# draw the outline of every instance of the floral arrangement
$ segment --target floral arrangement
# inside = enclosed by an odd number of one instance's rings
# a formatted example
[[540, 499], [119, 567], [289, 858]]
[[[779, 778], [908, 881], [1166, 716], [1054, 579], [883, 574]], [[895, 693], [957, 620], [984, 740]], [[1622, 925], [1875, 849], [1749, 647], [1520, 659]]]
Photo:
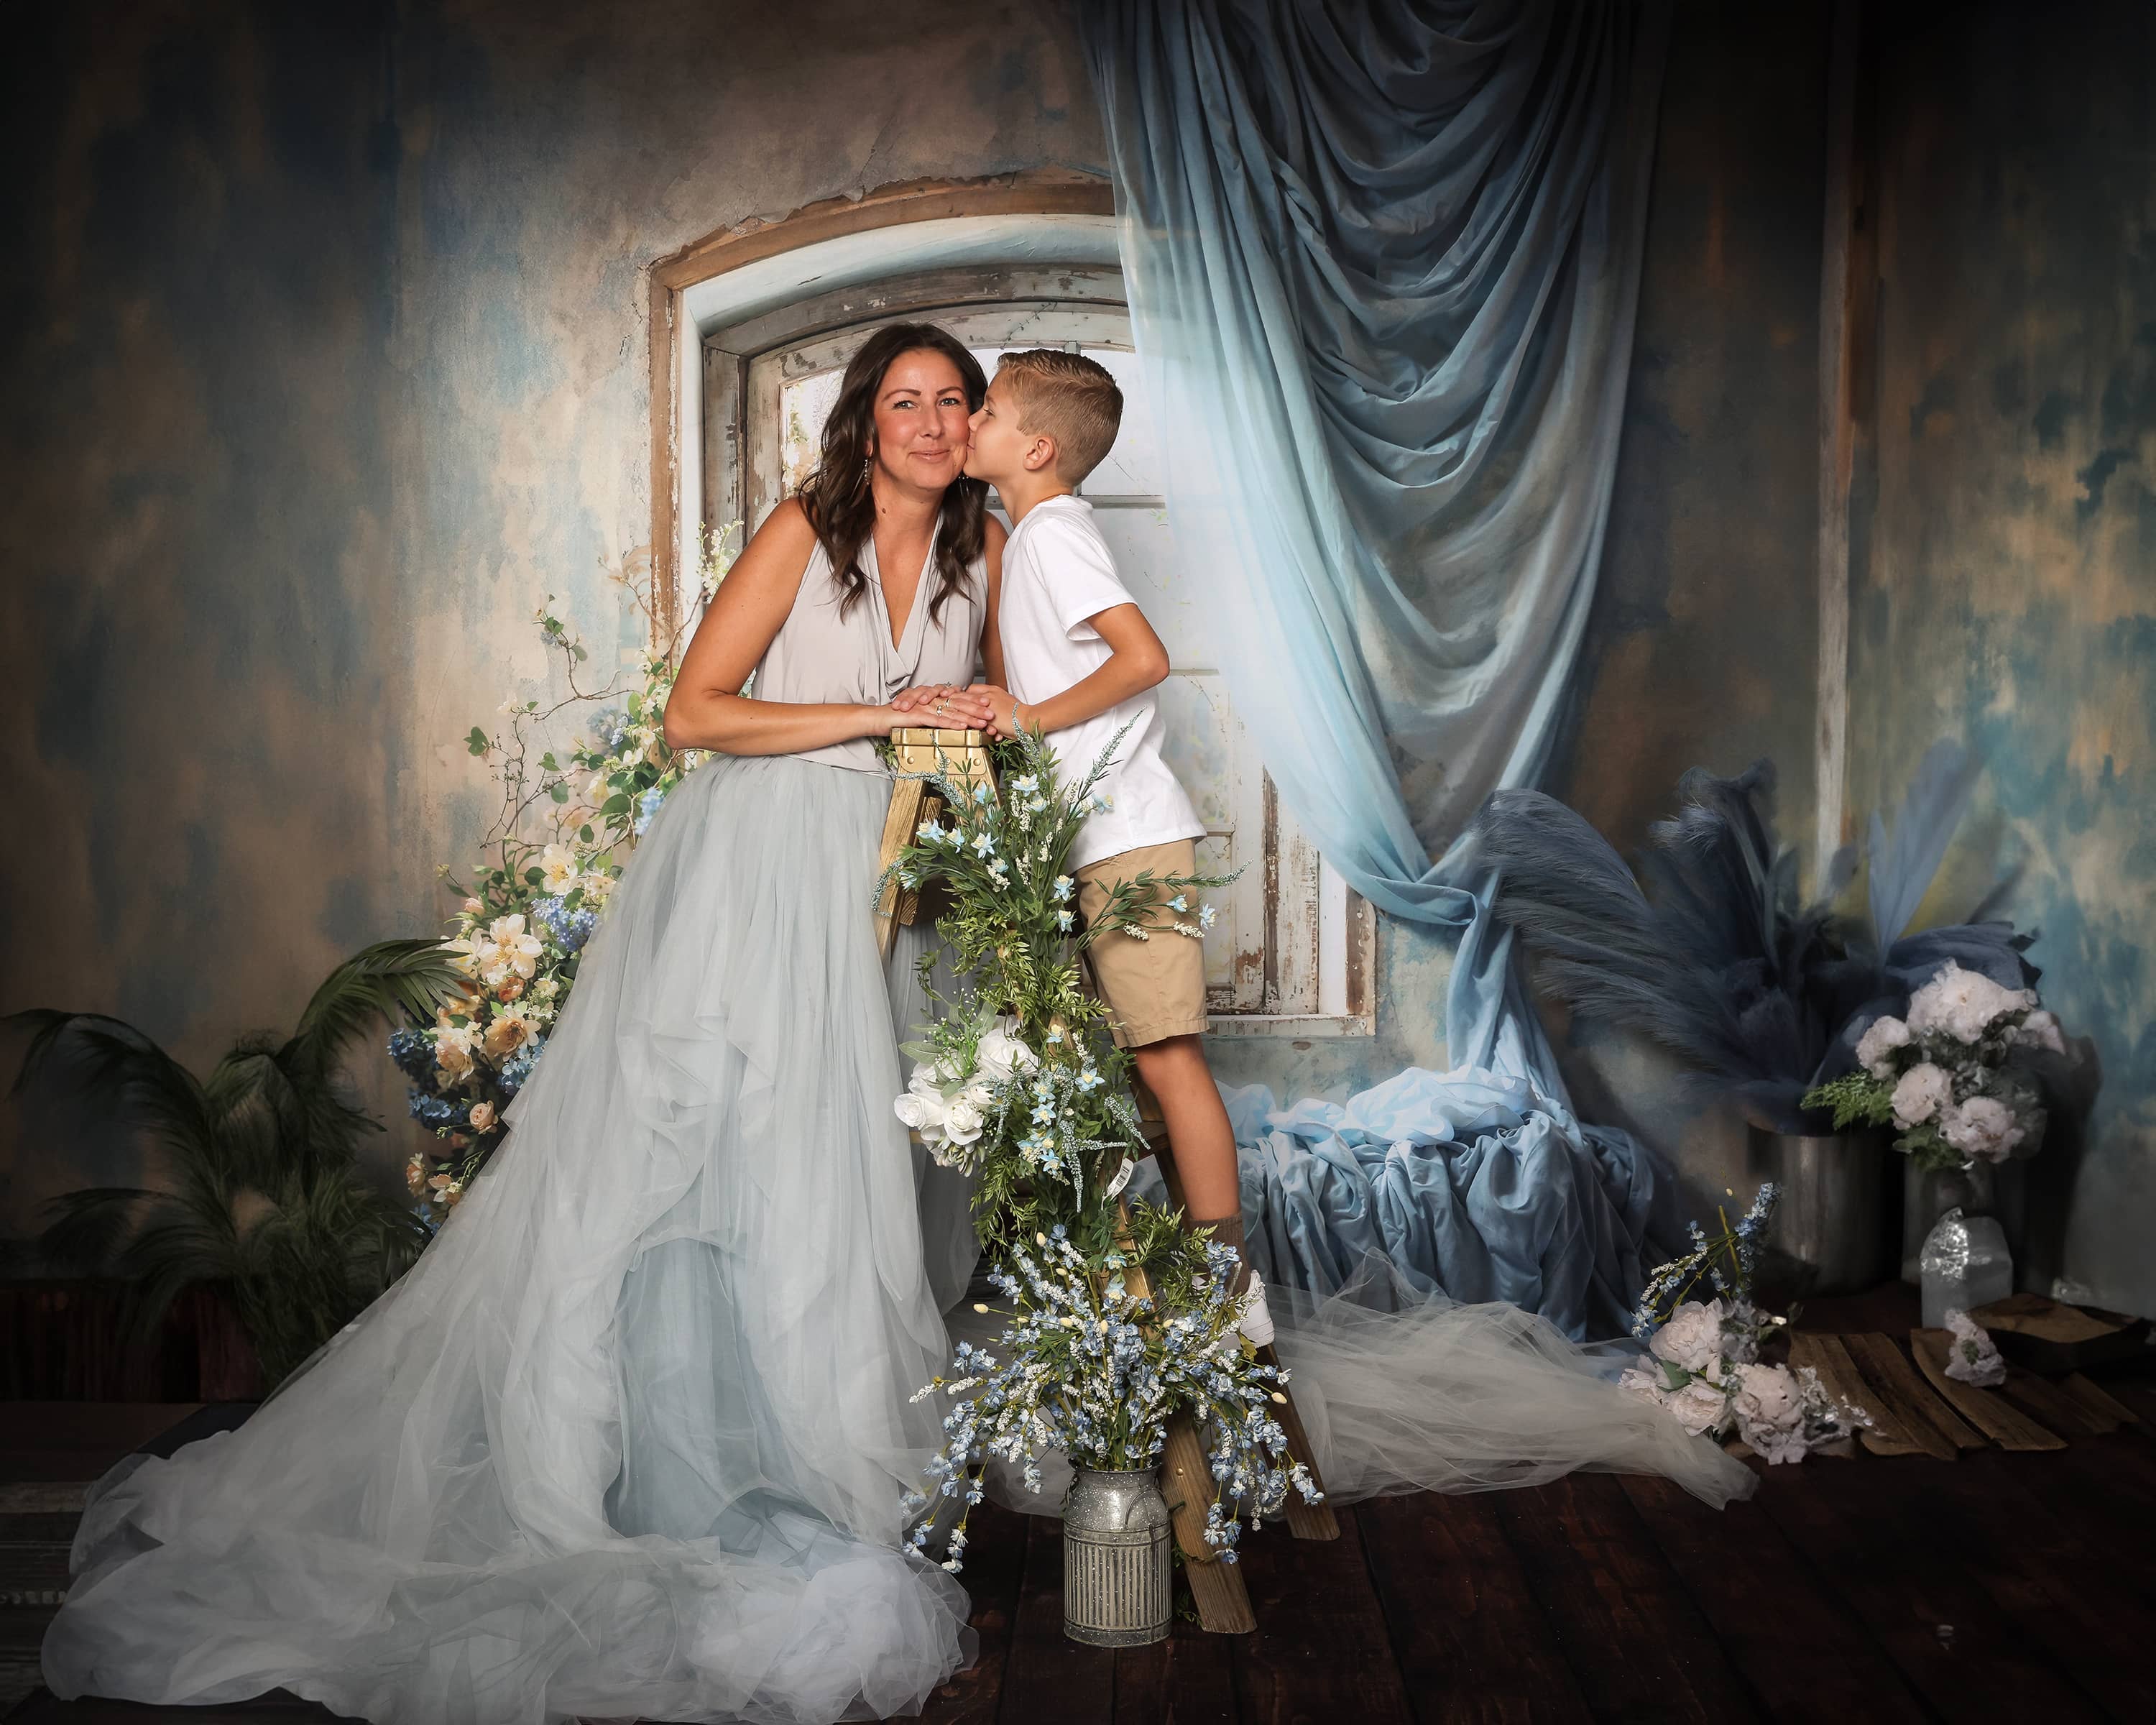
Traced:
[[1001, 750], [1004, 793], [946, 780], [950, 824], [925, 821], [889, 871], [908, 890], [938, 880], [948, 888], [952, 905], [936, 923], [957, 972], [973, 980], [948, 1001], [930, 983], [933, 954], [921, 963], [923, 987], [941, 1008], [924, 1040], [903, 1045], [916, 1064], [895, 1111], [941, 1162], [973, 1176], [976, 1222], [992, 1251], [1060, 1226], [1076, 1230], [1086, 1251], [1104, 1255], [1114, 1244], [1116, 1218], [1106, 1201], [1125, 1165], [1147, 1153], [1127, 1084], [1128, 1059], [1105, 1034], [1106, 1007], [1082, 987], [1078, 956], [1098, 940], [1202, 937], [1214, 918], [1211, 906], [1193, 906], [1194, 892], [1227, 883], [1224, 877], [1140, 875], [1122, 886], [1082, 930], [1075, 926], [1075, 882], [1063, 867], [1079, 828], [1100, 803], [1095, 791], [1122, 738], [1118, 735], [1079, 781], [1060, 784], [1053, 754], [1037, 734], [1021, 737]]
[[1950, 960], [1910, 999], [1907, 1017], [1881, 1016], [1871, 1022], [1856, 1043], [1857, 1069], [1808, 1093], [1805, 1106], [1832, 1108], [1837, 1131], [1856, 1123], [1897, 1128], [1895, 1147], [1922, 1169], [1937, 1170], [2004, 1159], [2025, 1144], [2032, 1150], [2041, 1137], [2046, 1116], [2038, 1083], [2017, 1058], [2028, 1050], [2066, 1051], [2055, 1015], [2039, 1008], [2034, 990], [2009, 988]]
[[[1635, 1318], [1634, 1334], [1648, 1343], [1649, 1358], [1623, 1373], [1621, 1387], [1662, 1407], [1689, 1432], [1723, 1440], [1734, 1435], [1773, 1464], [1800, 1461], [1811, 1448], [1850, 1437], [1870, 1420], [1862, 1409], [1835, 1400], [1810, 1367], [1796, 1369], [1762, 1360], [1763, 1349], [1789, 1334], [1789, 1318], [1760, 1312], [1750, 1296], [1753, 1276], [1779, 1192], [1769, 1182], [1733, 1227], [1722, 1214], [1723, 1231], [1711, 1239], [1697, 1221], [1691, 1225], [1694, 1251], [1665, 1265], [1650, 1278]], [[1685, 1297], [1707, 1281], [1715, 1295], [1705, 1301]]]
[[[1127, 1084], [1127, 1058], [1105, 1034], [1106, 1008], [1082, 987], [1079, 957], [1095, 941], [1203, 937], [1214, 915], [1192, 896], [1224, 878], [1143, 875], [1124, 883], [1081, 929], [1066, 858], [1122, 737], [1067, 786], [1042, 737], [1031, 733], [998, 751], [1004, 793], [940, 774], [949, 821], [924, 821], [886, 876], [911, 890], [940, 881], [951, 897], [936, 927], [967, 986], [947, 1002], [929, 983], [934, 957], [923, 959], [922, 982], [942, 1010], [921, 1041], [905, 1046], [916, 1065], [895, 1111], [939, 1161], [973, 1177], [977, 1229], [998, 1263], [991, 1278], [1013, 1304], [992, 1350], [961, 1344], [952, 1372], [921, 1391], [955, 1398], [929, 1475], [934, 1497], [963, 1501], [942, 1566], [958, 1570], [981, 1466], [998, 1459], [1017, 1466], [1029, 1490], [1040, 1490], [1040, 1456], [1058, 1448], [1082, 1466], [1131, 1468], [1156, 1461], [1171, 1417], [1186, 1409], [1205, 1430], [1216, 1493], [1206, 1520], [1208, 1543], [1231, 1562], [1241, 1514], [1275, 1511], [1291, 1489], [1319, 1495], [1306, 1466], [1292, 1458], [1270, 1405], [1284, 1399], [1285, 1373], [1261, 1361], [1244, 1327], [1251, 1296], [1230, 1293], [1236, 1258], [1155, 1205], [1116, 1202], [1134, 1158], [1147, 1153]], [[908, 1497], [916, 1547], [930, 1539], [929, 1496]]]
[[[531, 1075], [575, 980], [582, 951], [594, 932], [628, 855], [670, 793], [704, 757], [668, 748], [660, 730], [681, 629], [640, 662], [634, 681], [587, 690], [580, 679], [589, 650], [552, 609], [552, 595], [533, 619], [548, 653], [559, 655], [569, 693], [548, 706], [511, 695], [499, 709], [507, 724], [491, 735], [475, 725], [465, 740], [470, 755], [488, 762], [502, 800], [468, 885], [441, 873], [462, 901], [445, 947], [465, 979], [462, 996], [439, 1010], [433, 1024], [398, 1029], [388, 1042], [392, 1060], [409, 1082], [410, 1113], [447, 1145], [447, 1155], [416, 1152], [406, 1167], [407, 1183], [424, 1219], [439, 1225], [503, 1137], [502, 1113]], [[705, 535], [699, 597], [707, 601], [732, 563], [734, 525]], [[598, 707], [566, 747], [549, 748], [545, 731], [568, 709]], [[649, 625], [654, 613], [639, 567], [612, 572]]]
[[[1162, 1454], [1170, 1414], [1187, 1407], [1209, 1433], [1209, 1464], [1219, 1490], [1208, 1512], [1205, 1538], [1230, 1563], [1240, 1525], [1227, 1502], [1250, 1505], [1252, 1516], [1278, 1508], [1291, 1488], [1313, 1502], [1321, 1495], [1306, 1466], [1291, 1457], [1272, 1404], [1285, 1402], [1284, 1373], [1258, 1360], [1240, 1329], [1244, 1302], [1229, 1291], [1237, 1262], [1233, 1250], [1183, 1234], [1157, 1211], [1152, 1219], [1158, 1238], [1150, 1292], [1136, 1243], [1093, 1260], [1078, 1250], [1062, 1225], [1011, 1251], [991, 1277], [1014, 1307], [993, 1352], [959, 1343], [952, 1379], [938, 1377], [914, 1399], [941, 1392], [959, 1399], [944, 1422], [947, 1440], [927, 1469], [937, 1494], [965, 1500], [942, 1566], [955, 1574], [962, 1567], [968, 1516], [983, 1494], [975, 1470], [992, 1458], [1018, 1466], [1028, 1490], [1040, 1490], [1042, 1454], [1060, 1449], [1076, 1465], [1106, 1470], [1152, 1466]], [[918, 1516], [932, 1500], [915, 1492], [903, 1507]], [[912, 1543], [925, 1549], [931, 1523], [917, 1521]]]

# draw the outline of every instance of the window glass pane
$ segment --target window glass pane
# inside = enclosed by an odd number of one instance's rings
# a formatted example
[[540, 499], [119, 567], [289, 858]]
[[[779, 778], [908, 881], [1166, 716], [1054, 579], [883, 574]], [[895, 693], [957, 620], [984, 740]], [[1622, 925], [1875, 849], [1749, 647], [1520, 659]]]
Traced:
[[1087, 347], [1081, 351], [1111, 372], [1124, 396], [1123, 414], [1116, 440], [1107, 455], [1083, 483], [1082, 490], [1088, 495], [1137, 495], [1155, 496], [1165, 492], [1153, 421], [1137, 355], [1127, 350]]
[[793, 496], [816, 464], [825, 424], [836, 401], [844, 373], [841, 367], [786, 382], [781, 389], [781, 450], [783, 496]]

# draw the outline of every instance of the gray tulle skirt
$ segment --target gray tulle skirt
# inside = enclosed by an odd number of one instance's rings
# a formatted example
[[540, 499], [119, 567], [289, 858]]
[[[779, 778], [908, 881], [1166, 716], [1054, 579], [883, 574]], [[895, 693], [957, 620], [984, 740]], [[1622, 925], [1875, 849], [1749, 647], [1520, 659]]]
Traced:
[[911, 1711], [973, 1652], [965, 1593], [951, 1576], [901, 1551], [900, 1501], [940, 1437], [938, 1409], [908, 1401], [947, 1358], [940, 1308], [962, 1290], [973, 1257], [963, 1186], [916, 1156], [891, 1107], [903, 1085], [894, 1025], [919, 1019], [906, 950], [879, 966], [869, 911], [887, 779], [777, 757], [713, 760], [674, 793], [640, 846], [533, 1079], [509, 1111], [510, 1137], [417, 1266], [242, 1427], [157, 1460], [130, 1459], [95, 1487], [76, 1543], [77, 1579], [44, 1646], [49, 1686], [160, 1703], [228, 1702], [277, 1686], [374, 1721], [545, 1721], [572, 1715], [808, 1722]]

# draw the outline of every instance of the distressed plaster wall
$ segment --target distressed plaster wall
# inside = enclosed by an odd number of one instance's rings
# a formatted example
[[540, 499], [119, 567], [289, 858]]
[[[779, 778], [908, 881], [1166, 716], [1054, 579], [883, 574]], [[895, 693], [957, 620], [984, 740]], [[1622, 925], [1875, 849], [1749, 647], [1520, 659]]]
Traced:
[[[1680, 8], [1666, 77], [1625, 429], [1603, 567], [1573, 693], [1568, 735], [1546, 785], [1629, 855], [1675, 803], [1677, 778], [1695, 764], [1731, 774], [1765, 756], [1779, 768], [1778, 826], [1786, 842], [1805, 844], [1814, 820], [1818, 662], [1818, 346], [1829, 14], [1825, 8], [1733, 8], [1689, 3]], [[1674, 1172], [1665, 1228], [1742, 1182], [1743, 1127], [1732, 1113], [1692, 1100], [1664, 1057], [1640, 1042], [1566, 1026], [1555, 1011], [1546, 1015], [1584, 1117], [1629, 1127], [1666, 1158]]]
[[[0, 276], [0, 441], [10, 480], [0, 511], [0, 715], [17, 742], [14, 834], [0, 867], [0, 1011], [49, 1003], [119, 1013], [200, 1067], [244, 1028], [289, 1024], [321, 974], [365, 939], [433, 930], [443, 905], [434, 865], [465, 856], [485, 820], [485, 781], [454, 739], [545, 672], [529, 617], [549, 592], [604, 655], [639, 638], [599, 567], [643, 546], [650, 520], [643, 265], [716, 228], [893, 181], [1101, 165], [1099, 122], [1069, 20], [1039, 5], [819, 0], [812, 33], [796, 8], [690, 3], [177, 4], [35, 8], [13, 20], [0, 95], [9, 149], [0, 218], [15, 254]], [[0, 1237], [28, 1234], [51, 1191], [137, 1173], [131, 1153], [33, 1163], [0, 1142]], [[362, 1060], [377, 1105], [397, 1111], [385, 1061]]]
[[2001, 911], [2040, 936], [2045, 999], [2087, 1044], [2102, 1085], [2084, 1140], [2064, 1128], [2029, 1167], [2031, 1215], [2025, 1281], [2064, 1271], [2112, 1306], [2156, 1312], [2156, 13], [2118, 0], [2072, 8], [2071, 28], [2031, 28], [2025, 9], [1998, 5], [1877, 8], [1881, 204], [1875, 514], [1853, 555], [1850, 807], [1897, 797], [1912, 762], [1936, 736], [1965, 734], [1988, 757], [1977, 806], [1924, 914], [1963, 916], [2001, 877], [2010, 880]]

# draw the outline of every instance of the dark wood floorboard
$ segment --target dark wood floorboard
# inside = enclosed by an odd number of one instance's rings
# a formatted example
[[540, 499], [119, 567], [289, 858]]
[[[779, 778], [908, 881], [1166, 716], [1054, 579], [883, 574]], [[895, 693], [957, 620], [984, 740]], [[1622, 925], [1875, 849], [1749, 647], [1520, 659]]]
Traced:
[[1653, 1542], [1615, 1477], [1582, 1473], [1533, 1491], [1492, 1493], [1504, 1530], [1546, 1612], [1594, 1717], [1612, 1722], [1726, 1722], [1763, 1717], [1763, 1710], [1720, 1645], [1698, 1607]]
[[1489, 1493], [1450, 1497], [1422, 1494], [1382, 1500], [1356, 1507], [1371, 1573], [1385, 1614], [1394, 1651], [1418, 1725], [1583, 1725], [1593, 1717], [1558, 1644], [1557, 1634], [1528, 1584], [1523, 1567], [1506, 1536]]
[[1242, 1567], [1259, 1629], [1234, 1641], [1237, 1698], [1242, 1719], [1276, 1725], [1300, 1722], [1333, 1725], [1349, 1720], [1381, 1725], [1408, 1725], [1413, 1716], [1363, 1552], [1358, 1511], [1340, 1509], [1340, 1538], [1328, 1542], [1296, 1542], [1282, 1527], [1242, 1535]]
[[1046, 1722], [1070, 1722], [1070, 1725], [1109, 1725], [1113, 1717], [1116, 1653], [1071, 1642], [1063, 1633], [1061, 1523], [1049, 1517], [1026, 1515], [1012, 1518], [1024, 1523], [1024, 1568], [997, 1717], [1003, 1725], [1046, 1725]]
[[998, 1716], [1024, 1572], [1026, 1546], [1022, 1517], [989, 1502], [975, 1507], [969, 1520], [967, 1560], [959, 1579], [968, 1592], [972, 1607], [969, 1620], [978, 1642], [976, 1662], [936, 1691], [927, 1712], [942, 1725], [993, 1725]]
[[[1928, 1713], [1837, 1589], [1820, 1587], [1810, 1567], [1784, 1536], [1755, 1497], [1716, 1512], [1667, 1480], [1628, 1476], [1620, 1484], [1641, 1522], [1768, 1717], [1793, 1725], [1809, 1725], [1822, 1717], [1873, 1720], [1883, 1725], [1917, 1725]], [[1823, 1458], [1805, 1465], [1817, 1471], [1806, 1486], [1825, 1482], [1832, 1468], [1864, 1465]], [[1763, 1490], [1776, 1489], [1782, 1480], [1763, 1480]]]
[[1860, 1458], [1832, 1472], [1818, 1461], [1804, 1465], [1802, 1480], [1769, 1480], [1758, 1501], [1792, 1543], [1810, 1562], [1822, 1590], [1841, 1589], [1910, 1686], [1945, 1720], [2028, 1719], [2057, 1725], [2102, 1717], [2094, 1702], [2044, 1655], [2030, 1652], [2026, 1630], [2008, 1620], [1943, 1540], [1943, 1517], [1988, 1515], [1975, 1470], [1967, 1460], [1948, 1463]]

